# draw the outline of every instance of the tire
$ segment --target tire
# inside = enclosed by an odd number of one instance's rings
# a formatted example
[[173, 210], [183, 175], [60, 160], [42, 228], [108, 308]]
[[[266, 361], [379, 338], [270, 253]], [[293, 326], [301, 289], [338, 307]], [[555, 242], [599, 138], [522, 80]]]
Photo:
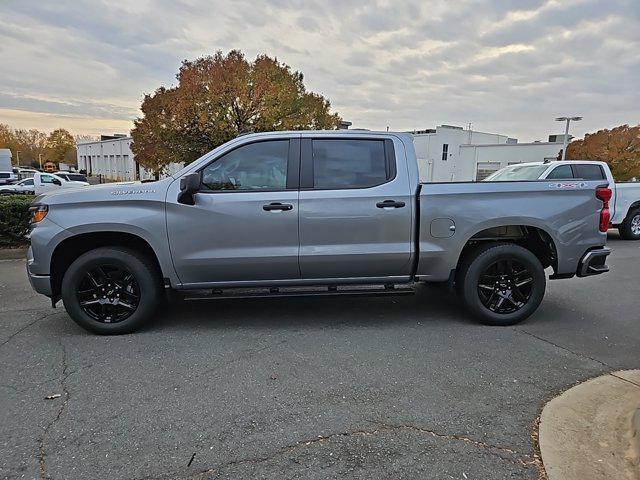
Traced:
[[153, 261], [137, 252], [124, 248], [112, 248], [105, 247], [95, 249], [83, 254], [70, 265], [63, 278], [61, 292], [64, 305], [67, 312], [76, 323], [85, 329], [98, 334], [111, 335], [129, 333], [135, 331], [152, 317], [162, 297], [161, 275]]
[[618, 229], [621, 238], [627, 240], [640, 240], [640, 208], [637, 207], [630, 210], [627, 215], [625, 219], [619, 227]]
[[[457, 281], [459, 289], [469, 310], [484, 324], [502, 326], [514, 325], [528, 318], [539, 306], [544, 296], [546, 285], [546, 276], [541, 263], [532, 252], [518, 245], [506, 243], [492, 243], [480, 247], [468, 254], [462, 264]], [[508, 272], [510, 264], [512, 271]]]

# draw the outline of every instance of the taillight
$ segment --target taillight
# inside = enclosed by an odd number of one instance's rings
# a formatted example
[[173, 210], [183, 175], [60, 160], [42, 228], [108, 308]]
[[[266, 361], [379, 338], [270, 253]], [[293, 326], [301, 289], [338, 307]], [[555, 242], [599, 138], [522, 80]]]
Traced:
[[609, 201], [612, 196], [612, 190], [607, 187], [596, 187], [596, 197], [603, 202], [603, 207], [600, 213], [600, 217], [599, 228], [600, 232], [607, 232], [610, 222], [610, 218]]

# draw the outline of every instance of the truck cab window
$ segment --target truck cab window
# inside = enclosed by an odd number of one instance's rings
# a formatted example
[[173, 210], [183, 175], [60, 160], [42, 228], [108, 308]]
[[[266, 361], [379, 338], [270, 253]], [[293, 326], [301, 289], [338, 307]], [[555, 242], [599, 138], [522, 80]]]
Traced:
[[285, 190], [289, 144], [289, 140], [279, 140], [254, 143], [242, 146], [224, 155], [205, 167], [202, 173], [202, 185], [211, 191], [246, 191]]
[[552, 170], [546, 178], [549, 179], [569, 179], [573, 178], [573, 173], [570, 165], [562, 165]]
[[575, 176], [576, 178], [580, 178], [586, 180], [602, 180], [606, 179], [604, 172], [601, 166], [596, 164], [577, 164], [573, 165]]
[[314, 189], [323, 189], [364, 188], [384, 184], [388, 179], [388, 169], [386, 163], [384, 140], [329, 140], [313, 140], [312, 144]]

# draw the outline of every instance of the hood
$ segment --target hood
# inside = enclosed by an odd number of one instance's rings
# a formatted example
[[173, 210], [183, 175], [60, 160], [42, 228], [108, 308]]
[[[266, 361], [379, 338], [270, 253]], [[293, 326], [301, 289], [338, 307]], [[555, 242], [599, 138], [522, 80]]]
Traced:
[[88, 186], [82, 185], [57, 190], [43, 194], [37, 197], [36, 201], [42, 202], [50, 205], [72, 203], [86, 203], [116, 201], [163, 200], [168, 186], [175, 180], [171, 177], [159, 181], [142, 183], [138, 181], [126, 182], [110, 183]]

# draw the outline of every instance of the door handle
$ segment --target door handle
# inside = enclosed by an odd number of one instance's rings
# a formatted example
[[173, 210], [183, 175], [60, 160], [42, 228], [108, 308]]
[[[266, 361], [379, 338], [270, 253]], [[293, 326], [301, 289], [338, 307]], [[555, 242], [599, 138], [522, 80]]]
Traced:
[[288, 211], [293, 209], [293, 205], [289, 204], [285, 204], [277, 202], [274, 202], [269, 204], [263, 205], [263, 210], [268, 211]]
[[384, 200], [386, 201], [379, 202], [375, 205], [379, 208], [401, 208], [405, 206], [405, 202], [400, 201], [388, 200]]

